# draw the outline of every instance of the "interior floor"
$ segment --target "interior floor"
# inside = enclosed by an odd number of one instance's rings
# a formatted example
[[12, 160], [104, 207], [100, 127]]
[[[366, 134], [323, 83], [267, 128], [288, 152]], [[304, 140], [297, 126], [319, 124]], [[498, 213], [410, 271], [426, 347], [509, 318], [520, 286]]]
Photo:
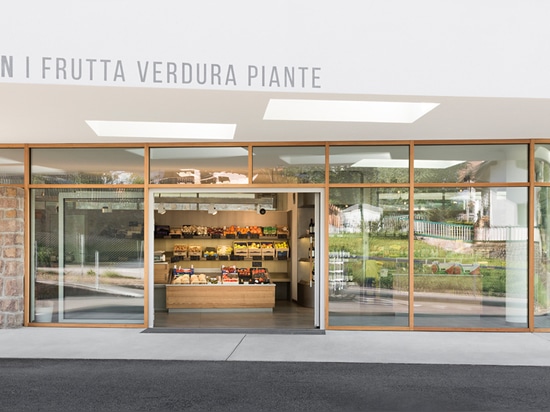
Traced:
[[272, 312], [186, 312], [170, 313], [166, 311], [155, 311], [154, 328], [164, 328], [175, 329], [179, 328], [202, 329], [314, 329], [314, 314], [313, 309], [301, 306], [294, 302], [288, 301], [277, 301], [275, 307]]

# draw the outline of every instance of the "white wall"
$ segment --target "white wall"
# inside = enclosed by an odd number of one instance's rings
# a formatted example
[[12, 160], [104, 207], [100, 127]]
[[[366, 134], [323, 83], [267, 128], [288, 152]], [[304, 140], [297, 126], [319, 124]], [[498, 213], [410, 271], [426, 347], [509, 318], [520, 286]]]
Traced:
[[[229, 2], [222, 0], [188, 1], [184, 0], [97, 0], [93, 1], [55, 0], [0, 0], [3, 11], [0, 16], [0, 82], [160, 87], [298, 91], [447, 96], [527, 97], [550, 98], [550, 57], [548, 40], [550, 36], [550, 2], [542, 0], [330, 0], [272, 1], [237, 0]], [[209, 72], [212, 64], [219, 65], [221, 83], [208, 81], [203, 86], [192, 82], [184, 84], [181, 74], [175, 82], [167, 83], [171, 63], [180, 71], [182, 63], [205, 65]], [[300, 82], [292, 87], [268, 85], [274, 66], [281, 77], [285, 68], [305, 68], [304, 85]], [[86, 69], [80, 79], [72, 79], [70, 73], [71, 59], [80, 59]], [[268, 78], [264, 85], [257, 76], [248, 82], [249, 67], [265, 68]], [[58, 64], [67, 66], [64, 71], [55, 69]]]

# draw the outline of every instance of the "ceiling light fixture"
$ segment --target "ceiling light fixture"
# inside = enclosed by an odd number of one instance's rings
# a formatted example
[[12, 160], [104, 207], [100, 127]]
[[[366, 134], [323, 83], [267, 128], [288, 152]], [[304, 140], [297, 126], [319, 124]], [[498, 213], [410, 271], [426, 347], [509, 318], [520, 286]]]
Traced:
[[236, 124], [196, 123], [151, 122], [143, 121], [115, 121], [85, 120], [89, 127], [94, 131], [97, 136], [104, 137], [121, 137], [144, 138], [192, 139], [217, 139], [230, 140], [234, 138], [236, 128]]
[[322, 121], [351, 122], [396, 123], [412, 123], [437, 107], [440, 103], [410, 102], [368, 101], [320, 100], [289, 99], [270, 99], [264, 115], [264, 120]]
[[166, 211], [165, 207], [163, 203], [160, 203], [158, 207], [158, 213], [162, 215], [166, 213]]

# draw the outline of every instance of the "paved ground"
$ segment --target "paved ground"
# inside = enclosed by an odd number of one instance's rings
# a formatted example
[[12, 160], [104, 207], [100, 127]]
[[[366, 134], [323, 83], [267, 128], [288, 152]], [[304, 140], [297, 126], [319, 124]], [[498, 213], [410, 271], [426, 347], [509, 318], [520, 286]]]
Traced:
[[388, 363], [535, 366], [550, 366], [550, 333], [437, 332], [359, 331], [328, 331], [324, 334], [310, 335], [236, 332], [232, 333], [146, 333], [141, 329], [107, 328], [49, 328], [30, 327], [10, 330], [0, 330], [0, 358], [75, 359], [112, 359], [234, 361], [313, 362]]
[[457, 411], [550, 410], [548, 379], [550, 375], [550, 333], [378, 332], [344, 332], [328, 331], [324, 334], [312, 335], [228, 333], [147, 333], [139, 329], [103, 328], [99, 329], [41, 328], [35, 327], [0, 331], [0, 411], [163, 411], [178, 410], [201, 411], [410, 411]]
[[550, 393], [548, 389], [549, 367], [518, 367], [453, 365], [377, 364], [278, 362], [227, 362], [104, 360], [18, 360], [0, 359], [0, 411], [211, 411], [481, 411], [550, 410]]

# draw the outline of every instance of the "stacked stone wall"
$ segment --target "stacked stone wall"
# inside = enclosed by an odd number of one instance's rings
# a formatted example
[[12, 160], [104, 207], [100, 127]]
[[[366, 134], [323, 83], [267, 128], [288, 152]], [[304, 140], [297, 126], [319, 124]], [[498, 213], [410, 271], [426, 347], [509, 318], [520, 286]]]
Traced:
[[23, 326], [24, 300], [24, 189], [15, 187], [0, 187], [0, 328], [16, 328]]

